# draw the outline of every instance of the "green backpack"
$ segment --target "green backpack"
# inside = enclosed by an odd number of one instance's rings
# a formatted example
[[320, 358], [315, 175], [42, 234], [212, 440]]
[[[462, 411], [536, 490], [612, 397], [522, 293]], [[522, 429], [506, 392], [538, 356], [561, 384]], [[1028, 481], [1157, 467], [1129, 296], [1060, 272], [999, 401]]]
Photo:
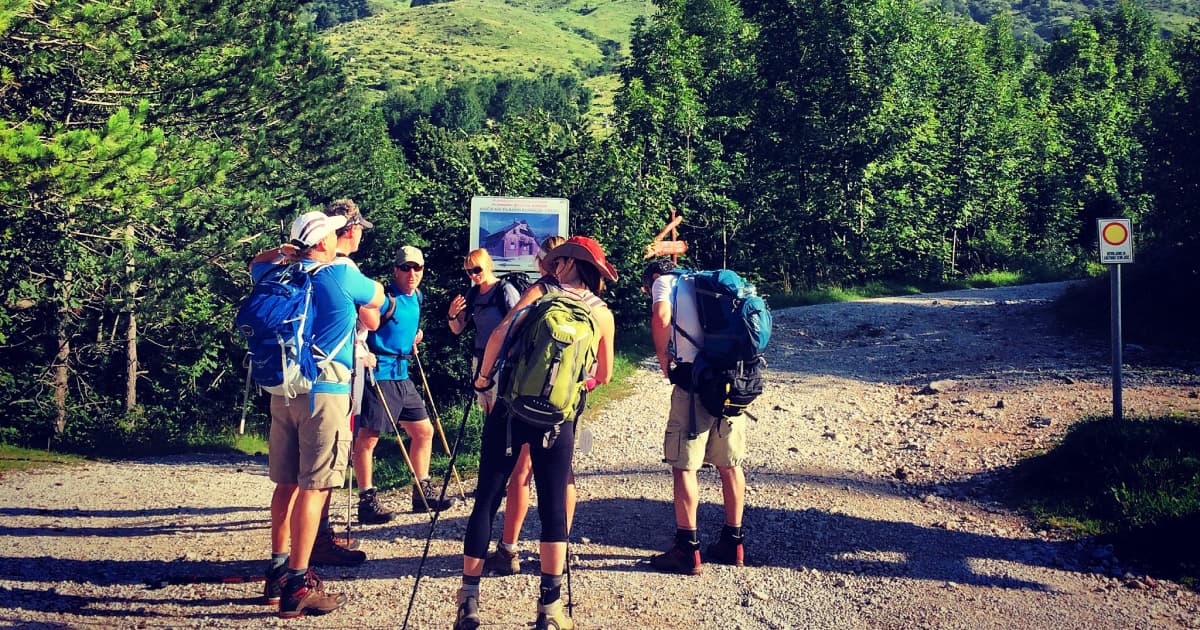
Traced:
[[564, 421], [573, 421], [581, 408], [586, 392], [586, 382], [597, 360], [600, 334], [590, 312], [602, 302], [593, 295], [586, 300], [561, 292], [552, 292], [522, 309], [524, 316], [516, 327], [509, 329], [501, 355], [505, 360], [500, 372], [498, 395], [508, 404], [510, 415], [531, 426], [555, 431]]

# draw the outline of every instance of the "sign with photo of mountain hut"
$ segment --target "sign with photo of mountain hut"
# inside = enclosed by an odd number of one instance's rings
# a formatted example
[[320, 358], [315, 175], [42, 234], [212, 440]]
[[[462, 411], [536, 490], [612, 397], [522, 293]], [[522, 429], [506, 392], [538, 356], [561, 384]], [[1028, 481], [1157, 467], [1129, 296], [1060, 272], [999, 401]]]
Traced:
[[551, 236], [567, 236], [569, 201], [561, 198], [497, 197], [477, 197], [472, 198], [471, 206], [469, 247], [472, 251], [479, 248], [485, 248], [492, 257], [497, 272], [515, 271], [538, 272], [536, 258], [543, 240]]

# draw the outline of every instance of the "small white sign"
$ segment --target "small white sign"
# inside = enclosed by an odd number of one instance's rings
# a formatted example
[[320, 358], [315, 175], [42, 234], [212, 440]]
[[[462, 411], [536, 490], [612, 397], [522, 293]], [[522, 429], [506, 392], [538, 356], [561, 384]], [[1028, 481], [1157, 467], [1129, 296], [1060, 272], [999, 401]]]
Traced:
[[1100, 262], [1104, 264], [1120, 264], [1133, 262], [1133, 245], [1131, 221], [1127, 219], [1098, 219]]

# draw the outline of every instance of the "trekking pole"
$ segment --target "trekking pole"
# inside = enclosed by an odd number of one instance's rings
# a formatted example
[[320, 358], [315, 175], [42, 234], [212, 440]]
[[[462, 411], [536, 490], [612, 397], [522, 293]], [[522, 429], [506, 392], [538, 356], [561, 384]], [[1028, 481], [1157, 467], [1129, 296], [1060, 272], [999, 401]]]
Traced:
[[[413, 352], [414, 361], [418, 369], [422, 382], [422, 386], [430, 405], [430, 410], [434, 425], [441, 440], [444, 450], [449, 454], [450, 448], [431, 394], [419, 356], [416, 352], [415, 346]], [[450, 470], [459, 486], [461, 495], [464, 500], [467, 498], [464, 484], [456, 469], [451, 465]]]
[[351, 460], [348, 465], [347, 488], [346, 527], [346, 535], [347, 545], [352, 541], [351, 529], [351, 512], [353, 500], [354, 468], [353, 462], [354, 444], [354, 431], [355, 417], [353, 413], [351, 415], [351, 433], [352, 437], [350, 446]]
[[424, 493], [414, 466], [400, 434], [400, 430], [380, 387], [377, 381], [372, 378], [373, 385], [388, 418], [396, 435], [397, 442], [405, 462], [412, 476], [413, 485], [421, 499], [427, 513], [432, 512]]
[[[428, 557], [432, 538], [441, 512], [434, 512], [432, 517], [421, 560], [418, 567], [412, 591], [401, 630], [406, 630], [418, 590], [423, 571], [424, 565]], [[451, 471], [458, 454], [465, 428], [473, 401], [473, 396], [468, 396], [464, 409], [463, 415], [453, 448], [450, 452], [450, 464], [447, 470], [443, 475], [441, 493], [439, 499], [444, 501]]]

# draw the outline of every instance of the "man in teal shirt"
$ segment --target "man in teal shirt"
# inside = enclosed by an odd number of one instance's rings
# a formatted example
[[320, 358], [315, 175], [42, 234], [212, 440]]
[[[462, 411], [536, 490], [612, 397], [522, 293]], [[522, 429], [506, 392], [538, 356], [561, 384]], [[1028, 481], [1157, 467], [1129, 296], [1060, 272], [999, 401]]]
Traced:
[[422, 252], [414, 246], [403, 246], [398, 253], [393, 268], [394, 281], [387, 290], [380, 327], [368, 334], [367, 345], [376, 358], [375, 383], [368, 386], [354, 444], [354, 471], [359, 481], [359, 522], [367, 524], [387, 523], [394, 515], [380, 506], [373, 483], [373, 452], [381, 432], [393, 430], [392, 420], [396, 421], [410, 437], [409, 455], [421, 489], [413, 487], [412, 512], [423, 512], [428, 508], [439, 512], [457, 503], [453, 497], [440, 501], [435, 498], [429, 475], [429, 469], [434, 431], [421, 396], [410, 378], [409, 369], [415, 347], [424, 336], [419, 326], [422, 295], [418, 287], [423, 276], [424, 260]]

